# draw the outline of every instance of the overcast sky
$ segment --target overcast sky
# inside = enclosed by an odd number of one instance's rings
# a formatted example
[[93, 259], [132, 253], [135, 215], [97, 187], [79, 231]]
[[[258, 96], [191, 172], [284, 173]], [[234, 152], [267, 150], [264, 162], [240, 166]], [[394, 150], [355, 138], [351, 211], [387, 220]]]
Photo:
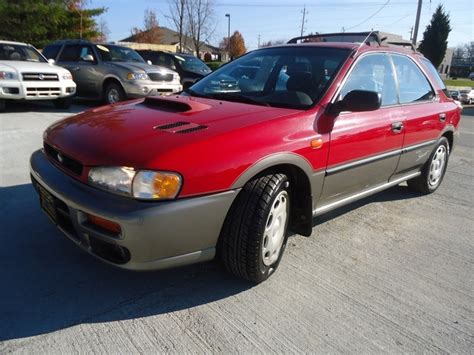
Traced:
[[[314, 32], [340, 32], [343, 27], [348, 31], [362, 31], [374, 29], [399, 34], [409, 40], [410, 30], [414, 24], [417, 6], [417, 0], [300, 0], [214, 0], [215, 8], [214, 20], [216, 28], [210, 40], [211, 44], [217, 45], [221, 39], [227, 35], [227, 22], [226, 13], [231, 14], [231, 32], [238, 30], [242, 33], [249, 49], [257, 48], [259, 34], [262, 42], [277, 39], [289, 39], [300, 34], [303, 6], [307, 11], [305, 26], [305, 33]], [[106, 21], [110, 30], [110, 40], [116, 41], [129, 36], [132, 27], [141, 27], [143, 23], [143, 16], [145, 9], [149, 8], [156, 11], [161, 26], [173, 28], [167, 17], [169, 10], [168, 0], [90, 0], [89, 7], [107, 7], [108, 11], [102, 16]], [[422, 34], [438, 4], [442, 3], [450, 16], [452, 29], [449, 39], [449, 47], [474, 40], [474, 17], [473, 0], [431, 0], [424, 0], [423, 5], [418, 39], [422, 39]]]

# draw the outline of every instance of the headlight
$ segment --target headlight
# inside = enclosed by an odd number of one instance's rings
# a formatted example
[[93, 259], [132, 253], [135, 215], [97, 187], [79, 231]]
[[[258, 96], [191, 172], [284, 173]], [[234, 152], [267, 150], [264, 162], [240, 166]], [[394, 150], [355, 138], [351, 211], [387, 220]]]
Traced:
[[139, 171], [136, 175], [133, 182], [133, 196], [137, 198], [146, 199], [172, 199], [177, 196], [181, 187], [181, 178], [178, 174], [169, 172]]
[[136, 73], [128, 73], [127, 75], [127, 79], [130, 80], [150, 80], [148, 75], [144, 72], [140, 72]]
[[173, 76], [173, 80], [176, 81], [180, 81], [180, 75], [177, 73], [176, 72]]
[[181, 189], [182, 179], [180, 175], [172, 172], [150, 171], [146, 170], [136, 171], [132, 168], [124, 167], [97, 167], [91, 169], [89, 173], [88, 180], [90, 184], [116, 193], [126, 195], [140, 199], [147, 199], [151, 200], [164, 199], [172, 199], [176, 197]]
[[14, 72], [0, 71], [0, 80], [14, 80], [18, 79], [18, 77], [17, 73]]
[[72, 80], [73, 78], [71, 73], [70, 72], [66, 72], [62, 74], [62, 79], [65, 80]]

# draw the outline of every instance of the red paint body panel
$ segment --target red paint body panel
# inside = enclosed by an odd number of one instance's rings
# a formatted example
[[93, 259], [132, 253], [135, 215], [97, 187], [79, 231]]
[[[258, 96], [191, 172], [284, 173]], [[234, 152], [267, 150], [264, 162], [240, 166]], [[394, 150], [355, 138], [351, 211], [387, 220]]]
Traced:
[[[457, 127], [460, 117], [460, 109], [438, 88], [439, 101], [427, 103], [388, 107], [371, 112], [342, 114], [336, 118], [324, 113], [345, 76], [356, 58], [348, 58], [325, 95], [316, 106], [308, 110], [285, 109], [183, 96], [161, 99], [177, 102], [183, 102], [191, 108], [188, 112], [171, 112], [145, 104], [143, 100], [136, 100], [90, 110], [54, 124], [46, 131], [45, 141], [71, 157], [83, 163], [85, 167], [81, 180], [86, 182], [89, 168], [93, 166], [129, 166], [138, 169], [166, 170], [179, 172], [184, 178], [183, 188], [179, 197], [186, 197], [228, 190], [241, 174], [262, 159], [276, 153], [289, 152], [299, 155], [307, 161], [315, 172], [367, 157], [437, 138], [448, 124]], [[186, 134], [177, 133], [177, 129], [162, 131], [154, 127], [179, 121], [189, 122], [194, 126], [205, 125], [206, 129]], [[403, 134], [394, 134], [391, 130], [391, 122], [404, 121], [405, 127]], [[319, 44], [311, 43], [307, 46], [330, 46], [344, 48], [357, 48], [355, 44]], [[321, 149], [313, 149], [309, 146], [314, 138], [320, 138], [324, 141]], [[365, 46], [358, 51], [358, 56], [368, 51], [375, 51], [377, 47]], [[447, 114], [446, 122], [439, 122], [440, 107]], [[407, 54], [407, 49], [389, 49], [394, 52]], [[392, 172], [382, 172], [389, 176]]]

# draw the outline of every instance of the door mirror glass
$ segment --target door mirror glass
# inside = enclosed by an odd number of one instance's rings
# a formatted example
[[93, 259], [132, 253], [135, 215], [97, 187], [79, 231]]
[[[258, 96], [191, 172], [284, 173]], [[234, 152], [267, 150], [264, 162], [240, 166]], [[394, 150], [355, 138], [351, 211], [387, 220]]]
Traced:
[[330, 113], [334, 114], [338, 114], [343, 111], [360, 112], [378, 110], [381, 106], [381, 94], [374, 91], [354, 90], [347, 93], [342, 100], [335, 102], [330, 108]]

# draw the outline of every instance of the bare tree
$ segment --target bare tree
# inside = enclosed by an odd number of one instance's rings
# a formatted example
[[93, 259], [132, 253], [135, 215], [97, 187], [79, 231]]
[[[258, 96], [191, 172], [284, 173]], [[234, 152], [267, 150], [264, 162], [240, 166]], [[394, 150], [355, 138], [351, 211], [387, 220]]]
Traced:
[[104, 18], [101, 18], [97, 26], [97, 31], [99, 32], [99, 36], [94, 39], [99, 42], [107, 42], [110, 34], [110, 31], [108, 27], [107, 23]]
[[187, 0], [170, 0], [169, 10], [170, 14], [168, 17], [173, 23], [178, 34], [179, 48], [179, 52], [183, 52], [183, 37], [184, 37], [187, 24], [186, 21], [186, 16]]
[[261, 48], [265, 47], [269, 47], [277, 45], [284, 44], [286, 43], [286, 41], [282, 39], [278, 39], [276, 40], [270, 40], [266, 42], [263, 42], [260, 46]]
[[207, 41], [212, 34], [215, 28], [212, 23], [214, 11], [213, 6], [213, 0], [187, 0], [186, 5], [186, 11], [188, 18], [188, 24], [189, 32], [192, 38], [196, 54], [199, 58], [200, 54], [200, 49], [202, 45], [202, 42]]
[[145, 10], [144, 19], [144, 31], [152, 30], [153, 29], [159, 26], [156, 14], [157, 13], [153, 10], [148, 8], [148, 9]]
[[162, 36], [161, 32], [155, 11], [150, 9], [146, 9], [144, 15], [144, 29], [136, 28], [137, 27], [132, 28], [131, 32], [135, 42], [140, 43], [160, 43], [161, 37]]

